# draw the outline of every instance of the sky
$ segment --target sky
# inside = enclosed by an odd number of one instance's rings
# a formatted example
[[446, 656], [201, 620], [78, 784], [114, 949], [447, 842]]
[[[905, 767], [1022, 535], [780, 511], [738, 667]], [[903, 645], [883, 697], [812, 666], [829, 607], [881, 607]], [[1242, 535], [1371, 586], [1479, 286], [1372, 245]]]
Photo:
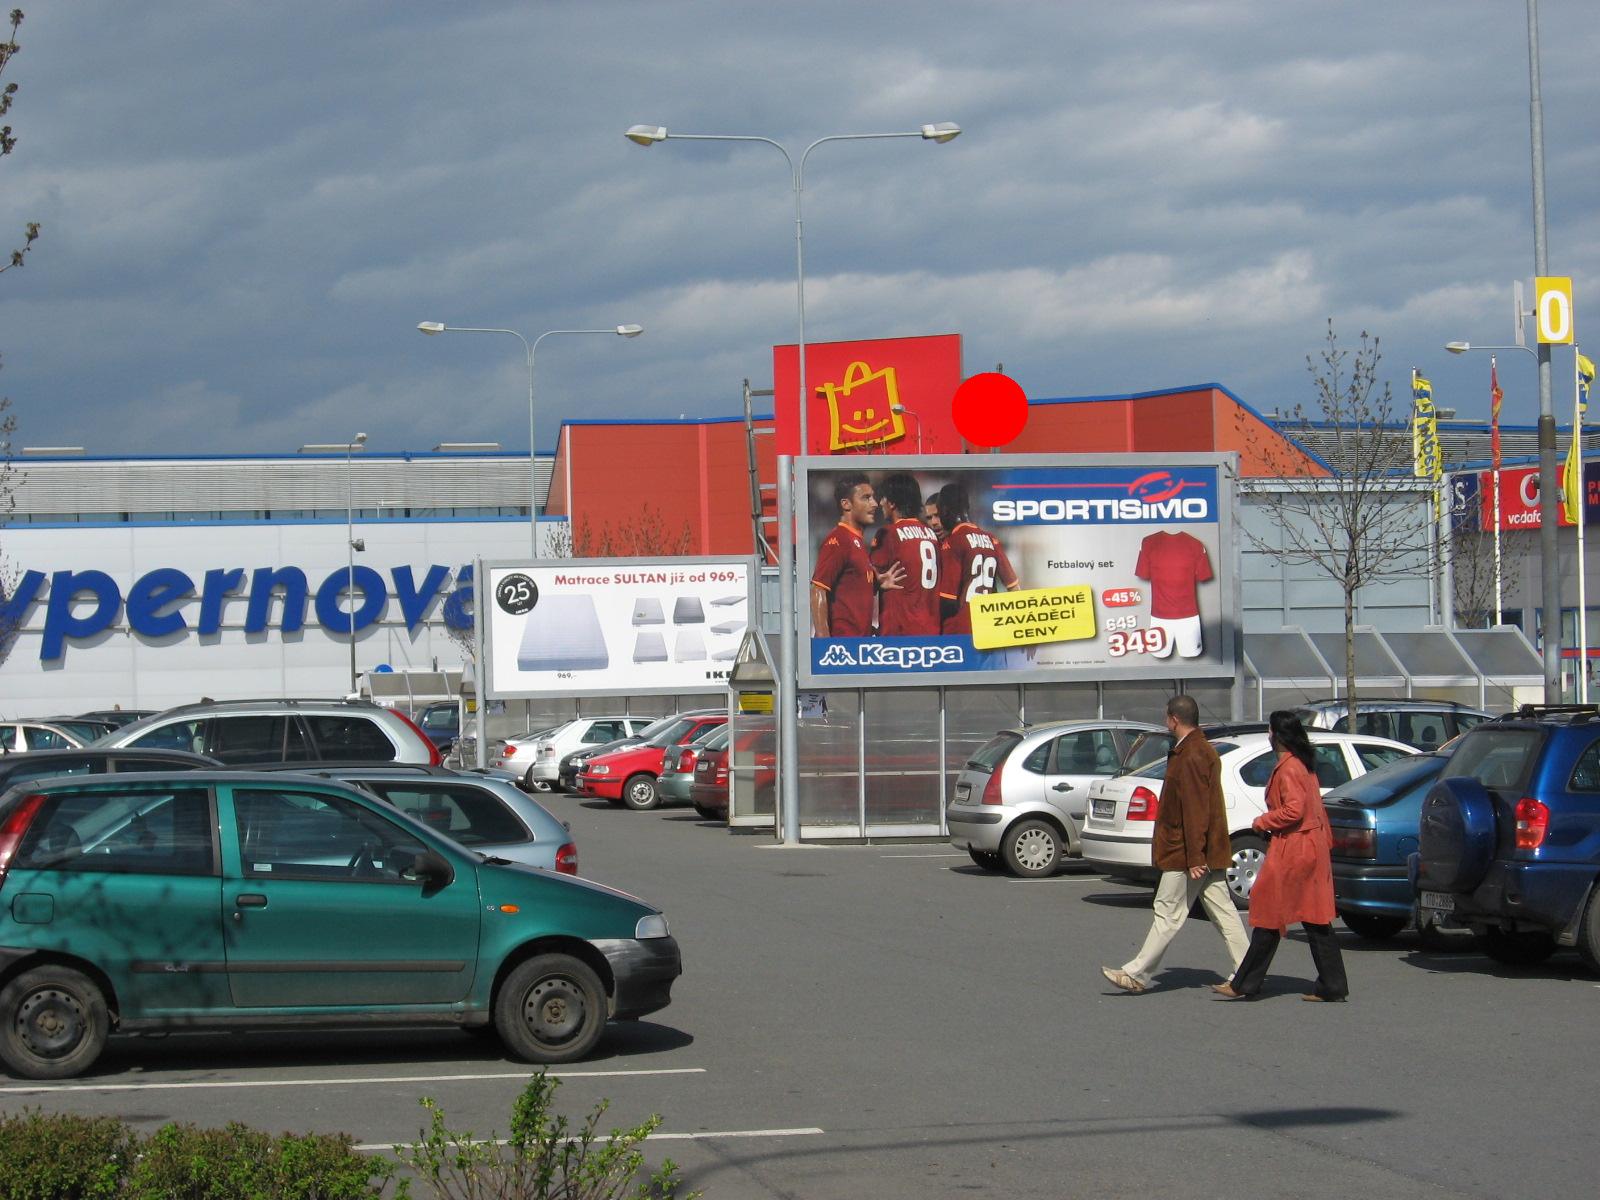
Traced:
[[[1489, 356], [1445, 354], [1445, 341], [1512, 342], [1512, 281], [1534, 276], [1527, 13], [1517, 0], [1265, 0], [846, 3], [450, 3], [19, 0], [27, 14], [5, 80], [20, 86], [8, 120], [19, 143], [0, 163], [0, 250], [19, 243], [27, 220], [44, 228], [23, 269], [0, 274], [0, 393], [14, 401], [17, 446], [83, 445], [90, 454], [279, 453], [368, 431], [372, 450], [426, 450], [445, 440], [528, 446], [527, 367], [509, 336], [417, 333], [418, 321], [541, 332], [643, 324], [643, 337], [555, 336], [540, 344], [536, 364], [538, 447], [553, 447], [560, 420], [738, 414], [742, 381], [771, 386], [771, 345], [796, 338], [793, 196], [788, 168], [771, 146], [675, 140], [642, 149], [622, 137], [637, 122], [685, 133], [765, 135], [798, 154], [817, 137], [960, 123], [963, 135], [944, 146], [914, 138], [824, 144], [807, 160], [804, 191], [807, 335], [814, 341], [958, 332], [968, 374], [1002, 365], [1032, 398], [1129, 393], [1217, 382], [1263, 412], [1314, 402], [1306, 357], [1319, 351], [1330, 317], [1343, 345], [1378, 337], [1382, 375], [1404, 407], [1411, 366], [1433, 379], [1436, 404], [1487, 419]], [[1591, 0], [1545, 0], [1539, 5], [1549, 274], [1573, 276], [1578, 336], [1600, 305], [1600, 14]], [[1507, 421], [1533, 421], [1538, 409], [1533, 356], [1501, 354]]]

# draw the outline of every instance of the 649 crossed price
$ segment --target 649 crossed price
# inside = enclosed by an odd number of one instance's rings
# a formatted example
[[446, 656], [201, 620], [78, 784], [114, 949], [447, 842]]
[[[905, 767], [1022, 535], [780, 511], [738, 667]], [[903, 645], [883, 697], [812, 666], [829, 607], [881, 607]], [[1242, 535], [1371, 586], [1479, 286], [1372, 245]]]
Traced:
[[1159, 628], [1148, 628], [1110, 632], [1107, 637], [1107, 652], [1112, 657], [1119, 657], [1129, 654], [1158, 654], [1166, 649], [1169, 639], [1166, 630]]

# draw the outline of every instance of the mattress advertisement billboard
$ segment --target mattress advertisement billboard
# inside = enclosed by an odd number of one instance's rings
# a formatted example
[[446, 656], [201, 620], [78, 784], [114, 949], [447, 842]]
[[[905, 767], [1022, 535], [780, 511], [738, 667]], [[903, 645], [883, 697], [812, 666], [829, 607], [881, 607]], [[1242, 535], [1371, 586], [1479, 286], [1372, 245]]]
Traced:
[[723, 691], [754, 608], [754, 559], [672, 558], [580, 560], [486, 564], [477, 609], [482, 615], [488, 697], [504, 699], [616, 694], [676, 694]]
[[1234, 675], [1237, 594], [1231, 496], [1221, 454], [1162, 456], [941, 457], [913, 459], [800, 459], [800, 683], [815, 686], [1217, 677]]

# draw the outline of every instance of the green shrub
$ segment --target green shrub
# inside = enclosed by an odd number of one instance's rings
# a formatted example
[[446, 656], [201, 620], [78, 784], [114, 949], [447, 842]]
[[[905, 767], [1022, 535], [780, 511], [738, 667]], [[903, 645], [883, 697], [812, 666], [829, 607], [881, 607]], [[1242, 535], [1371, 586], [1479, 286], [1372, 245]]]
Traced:
[[602, 1141], [595, 1136], [599, 1120], [610, 1104], [602, 1100], [574, 1135], [565, 1116], [551, 1116], [550, 1102], [560, 1083], [542, 1072], [532, 1077], [513, 1106], [509, 1138], [478, 1141], [471, 1133], [446, 1130], [443, 1111], [428, 1097], [421, 1101], [431, 1120], [418, 1143], [397, 1148], [401, 1159], [440, 1200], [670, 1200], [678, 1196], [677, 1166], [668, 1158], [656, 1173], [640, 1181], [645, 1159], [639, 1146], [662, 1121], [655, 1115], [630, 1130], [615, 1130]]
[[0, 1116], [0, 1200], [98, 1200], [117, 1197], [123, 1177], [134, 1154], [135, 1135], [117, 1118], [44, 1113], [30, 1110], [17, 1115]]
[[354, 1200], [380, 1196], [394, 1168], [387, 1160], [358, 1154], [349, 1135], [285, 1134], [275, 1137], [233, 1122], [220, 1130], [168, 1123], [141, 1145], [121, 1200]]

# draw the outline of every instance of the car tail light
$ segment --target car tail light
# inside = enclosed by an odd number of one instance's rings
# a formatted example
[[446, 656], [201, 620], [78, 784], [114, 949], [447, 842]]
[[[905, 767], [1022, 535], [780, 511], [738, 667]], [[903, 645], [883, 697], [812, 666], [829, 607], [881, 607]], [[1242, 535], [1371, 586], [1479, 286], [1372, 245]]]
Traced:
[[680, 752], [676, 769], [680, 773], [686, 772], [693, 769], [697, 760], [697, 752], [691, 749]]
[[501, 759], [509, 759], [515, 756], [517, 752], [517, 747], [513, 744], [508, 742], [502, 745], [500, 753]]
[[556, 856], [556, 872], [576, 876], [578, 872], [578, 855], [575, 843], [569, 842], [562, 845], [558, 850]]
[[1523, 798], [1517, 804], [1514, 811], [1515, 825], [1515, 845], [1517, 849], [1530, 850], [1539, 848], [1547, 834], [1549, 819], [1549, 808], [1535, 798]]
[[728, 771], [726, 765], [720, 765], [717, 769], [714, 782], [718, 784], [725, 784], [728, 779]]
[[1136, 787], [1131, 794], [1125, 820], [1130, 821], [1154, 821], [1157, 816], [1159, 797], [1150, 789], [1142, 785]]
[[981, 801], [985, 805], [1001, 805], [1003, 801], [1001, 792], [1000, 779], [1001, 772], [997, 769], [992, 771], [985, 786]]
[[412, 719], [403, 712], [397, 709], [392, 710], [412, 731], [423, 745], [427, 748], [429, 755], [429, 766], [442, 766], [443, 759], [438, 748]]
[[42, 794], [32, 794], [22, 799], [0, 823], [0, 886], [2, 886], [16, 850], [34, 818], [48, 798]]
[[1343, 858], [1376, 859], [1376, 843], [1375, 832], [1372, 828], [1358, 827], [1344, 827], [1334, 826], [1332, 830], [1332, 854]]

